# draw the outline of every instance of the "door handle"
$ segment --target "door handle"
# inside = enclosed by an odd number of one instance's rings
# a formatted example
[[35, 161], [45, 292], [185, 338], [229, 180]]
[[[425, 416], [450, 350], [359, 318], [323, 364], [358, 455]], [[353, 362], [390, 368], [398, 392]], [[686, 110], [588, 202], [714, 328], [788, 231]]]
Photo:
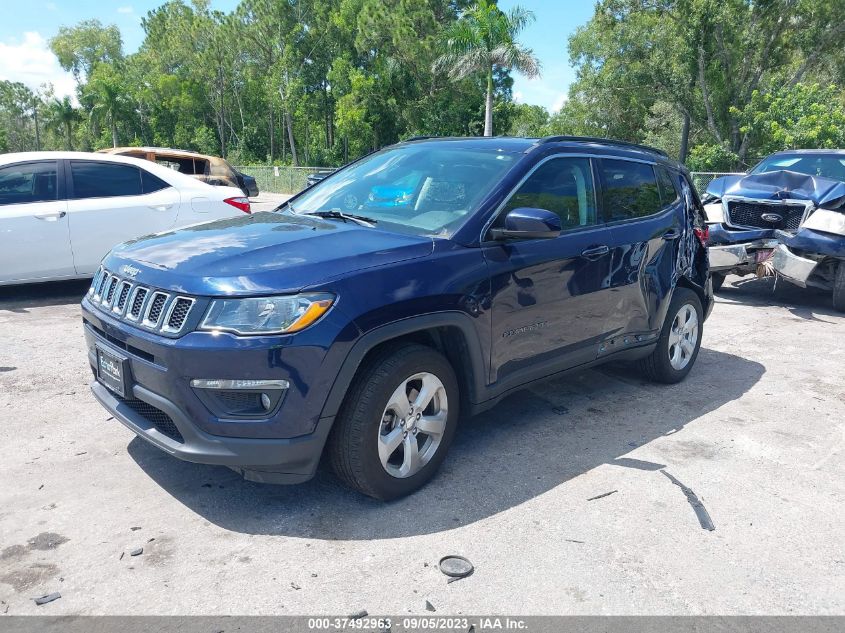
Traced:
[[62, 211], [61, 212], [48, 214], [38, 215], [33, 216], [37, 219], [44, 221], [48, 221], [53, 222], [65, 217], [67, 212]]
[[581, 256], [589, 260], [596, 260], [610, 252], [608, 246], [603, 245], [587, 248], [586, 250], [582, 251]]
[[166, 211], [170, 209], [173, 205], [171, 204], [163, 204], [159, 205], [150, 205], [149, 208], [158, 211]]
[[662, 237], [666, 240], [674, 240], [678, 239], [681, 235], [680, 230], [673, 228], [664, 233]]

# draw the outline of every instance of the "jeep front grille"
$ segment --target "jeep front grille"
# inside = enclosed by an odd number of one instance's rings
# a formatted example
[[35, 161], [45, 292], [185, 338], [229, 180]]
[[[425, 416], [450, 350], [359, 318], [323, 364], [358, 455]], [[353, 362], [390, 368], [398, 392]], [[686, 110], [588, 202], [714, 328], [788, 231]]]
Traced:
[[193, 298], [179, 295], [140, 284], [131, 279], [124, 279], [101, 267], [95, 275], [88, 293], [91, 302], [99, 309], [109, 313], [113, 316], [143, 329], [159, 332], [172, 336], [182, 333], [197, 301]]

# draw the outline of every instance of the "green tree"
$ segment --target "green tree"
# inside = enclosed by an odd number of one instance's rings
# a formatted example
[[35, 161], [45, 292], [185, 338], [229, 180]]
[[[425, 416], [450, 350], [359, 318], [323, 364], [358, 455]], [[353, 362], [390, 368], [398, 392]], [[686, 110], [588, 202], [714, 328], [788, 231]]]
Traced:
[[118, 118], [126, 114], [131, 109], [130, 104], [126, 96], [127, 91], [119, 71], [111, 64], [103, 64], [96, 66], [83, 90], [83, 99], [91, 104], [91, 117], [96, 120], [105, 122], [111, 134], [112, 147], [118, 147], [118, 129], [117, 124]]
[[540, 63], [532, 50], [517, 42], [518, 35], [534, 18], [533, 13], [518, 6], [506, 14], [500, 10], [494, 0], [480, 0], [466, 10], [457, 21], [449, 25], [443, 33], [443, 54], [435, 61], [435, 69], [447, 71], [451, 79], [458, 80], [480, 73], [486, 74], [486, 92], [484, 136], [493, 136], [493, 110], [494, 72], [497, 67], [515, 70], [530, 78], [540, 75]]
[[760, 156], [784, 149], [807, 148], [845, 148], [845, 105], [842, 91], [834, 85], [822, 86], [816, 84], [808, 85], [799, 83], [791, 86], [783, 86], [764, 93], [757, 91], [753, 93], [750, 101], [743, 110], [734, 113], [740, 123], [740, 132], [748, 137]]
[[47, 104], [47, 126], [60, 134], [64, 133], [65, 145], [65, 149], [69, 150], [73, 150], [73, 126], [80, 121], [80, 113], [74, 106], [69, 96], [66, 96], [61, 99], [55, 98]]
[[61, 27], [57, 35], [49, 41], [50, 48], [57, 57], [62, 68], [71, 72], [79, 82], [83, 76], [89, 77], [97, 63], [118, 61], [123, 57], [122, 48], [122, 41], [119, 29], [116, 25], [103, 26], [99, 20], [92, 19], [83, 21], [72, 27]]

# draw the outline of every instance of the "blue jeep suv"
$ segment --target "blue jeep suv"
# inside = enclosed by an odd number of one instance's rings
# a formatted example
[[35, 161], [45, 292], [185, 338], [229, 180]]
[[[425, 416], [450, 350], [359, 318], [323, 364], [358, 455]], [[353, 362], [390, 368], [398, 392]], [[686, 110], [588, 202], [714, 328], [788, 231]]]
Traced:
[[[385, 500], [409, 493], [427, 482], [444, 458], [461, 416], [474, 415], [536, 380], [614, 360], [634, 361], [649, 378], [670, 384], [682, 380], [695, 363], [712, 300], [702, 205], [684, 168], [651, 148], [603, 139], [553, 138], [417, 138], [380, 150], [328, 176], [275, 211], [199, 225], [137, 239], [116, 247], [105, 258], [82, 305], [94, 395], [117, 419], [142, 438], [179, 459], [228, 466], [254, 482], [294, 483], [311, 479], [323, 455], [343, 482], [368, 495]], [[398, 200], [383, 200], [393, 190]]]

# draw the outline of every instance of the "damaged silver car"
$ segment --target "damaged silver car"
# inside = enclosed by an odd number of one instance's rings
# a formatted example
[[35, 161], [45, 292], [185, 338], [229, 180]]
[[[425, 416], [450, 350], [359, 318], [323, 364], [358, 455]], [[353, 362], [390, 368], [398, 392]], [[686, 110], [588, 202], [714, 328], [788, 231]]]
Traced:
[[719, 289], [727, 274], [768, 276], [775, 275], [801, 287], [810, 286], [832, 291], [834, 308], [845, 312], [845, 150], [791, 150], [770, 155], [747, 174], [725, 176], [711, 181], [703, 198], [709, 230], [708, 246], [714, 289]]

